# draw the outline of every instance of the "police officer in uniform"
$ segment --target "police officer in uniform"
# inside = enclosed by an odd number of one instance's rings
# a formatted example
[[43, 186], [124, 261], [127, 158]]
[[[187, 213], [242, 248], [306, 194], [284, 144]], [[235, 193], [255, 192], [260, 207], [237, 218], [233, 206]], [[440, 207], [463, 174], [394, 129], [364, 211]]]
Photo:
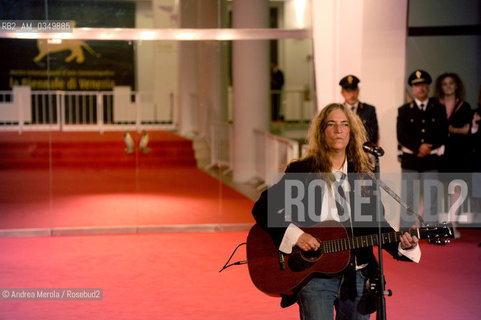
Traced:
[[353, 75], [347, 75], [340, 80], [339, 85], [342, 87], [341, 94], [345, 100], [344, 105], [357, 114], [361, 119], [366, 129], [368, 136], [369, 141], [375, 144], [378, 144], [379, 137], [379, 133], [378, 124], [375, 107], [371, 105], [358, 101], [359, 91], [358, 83], [361, 81], [355, 76]]
[[[438, 179], [441, 157], [444, 152], [444, 145], [448, 135], [448, 126], [446, 112], [444, 106], [438, 103], [435, 98], [429, 98], [429, 86], [432, 81], [431, 76], [425, 71], [420, 69], [415, 71], [408, 77], [408, 83], [412, 91], [415, 100], [398, 108], [397, 125], [397, 139], [402, 151], [401, 162], [403, 183], [402, 188], [403, 199], [413, 208], [415, 198], [423, 193], [424, 205], [424, 217], [426, 222], [437, 222], [437, 193], [434, 185]], [[401, 212], [401, 227], [409, 227], [414, 222], [413, 217]]]

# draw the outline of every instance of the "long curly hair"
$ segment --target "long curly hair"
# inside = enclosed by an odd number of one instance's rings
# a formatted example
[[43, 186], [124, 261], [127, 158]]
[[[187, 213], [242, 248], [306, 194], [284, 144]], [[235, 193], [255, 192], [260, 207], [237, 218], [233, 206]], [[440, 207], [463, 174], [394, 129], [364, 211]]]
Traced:
[[332, 170], [332, 164], [329, 155], [329, 149], [326, 142], [325, 131], [327, 127], [327, 119], [330, 113], [334, 110], [339, 109], [343, 111], [347, 118], [350, 130], [349, 142], [346, 148], [346, 155], [348, 160], [353, 166], [353, 171], [359, 173], [373, 171], [373, 166], [370, 161], [369, 156], [363, 151], [363, 144], [368, 140], [366, 131], [360, 118], [348, 108], [346, 108], [343, 104], [331, 103], [321, 110], [312, 121], [308, 135], [308, 148], [303, 160], [311, 160], [313, 164], [313, 171], [318, 172], [330, 173]]
[[435, 97], [439, 100], [443, 99], [444, 97], [444, 93], [442, 89], [442, 83], [447, 77], [452, 78], [456, 86], [455, 95], [456, 98], [460, 100], [464, 100], [465, 94], [465, 90], [463, 82], [457, 73], [444, 73], [437, 77], [437, 78], [435, 82]]

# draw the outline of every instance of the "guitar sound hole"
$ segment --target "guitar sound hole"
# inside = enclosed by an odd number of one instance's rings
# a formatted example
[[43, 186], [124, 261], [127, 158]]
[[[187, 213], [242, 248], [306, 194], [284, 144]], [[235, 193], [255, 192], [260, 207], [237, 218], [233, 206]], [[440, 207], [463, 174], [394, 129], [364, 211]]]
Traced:
[[308, 269], [314, 265], [315, 265], [318, 260], [320, 259], [321, 253], [320, 251], [312, 251], [306, 252], [302, 251], [298, 251], [292, 255], [288, 261], [288, 265], [290, 270], [293, 271], [300, 272]]
[[314, 251], [302, 251], [301, 254], [302, 258], [307, 261], [311, 262], [313, 261], [317, 261], [321, 255], [321, 250], [318, 250]]

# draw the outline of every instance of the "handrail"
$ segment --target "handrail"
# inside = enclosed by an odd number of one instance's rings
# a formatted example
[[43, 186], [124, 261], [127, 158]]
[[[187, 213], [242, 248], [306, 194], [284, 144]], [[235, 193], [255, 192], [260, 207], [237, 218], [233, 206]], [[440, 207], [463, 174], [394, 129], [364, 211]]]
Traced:
[[[277, 136], [265, 131], [254, 129], [255, 141], [255, 166], [256, 178], [262, 182], [258, 189], [261, 189], [277, 182], [278, 177], [277, 173], [281, 171], [282, 167], [294, 159], [298, 157], [299, 146], [297, 141]], [[226, 172], [232, 169], [233, 154], [232, 145], [233, 147], [232, 125], [224, 122], [214, 122], [210, 127], [210, 138], [211, 160], [206, 169], [214, 167], [227, 167]]]
[[48, 131], [52, 130], [65, 131], [98, 131], [102, 133], [106, 131], [136, 130], [136, 131], [161, 129], [168, 130], [176, 129], [177, 125], [174, 110], [176, 101], [173, 93], [168, 93], [166, 97], [160, 95], [156, 92], [140, 92], [132, 91], [127, 87], [117, 87], [112, 91], [74, 91], [52, 90], [32, 90], [28, 87], [14, 87], [13, 91], [1, 91], [0, 95], [5, 96], [11, 95], [11, 99], [0, 99], [0, 131], [17, 131], [21, 132], [25, 130]]
[[258, 134], [263, 134], [271, 139], [276, 140], [280, 142], [288, 144], [297, 143], [296, 141], [286, 138], [278, 136], [275, 135], [265, 131], [257, 129], [254, 129], [254, 132]]
[[[100, 131], [131, 130], [176, 129], [178, 120], [176, 100], [173, 92], [167, 92], [161, 95], [156, 92], [131, 91], [128, 87], [115, 87], [113, 91], [92, 91], [32, 90], [28, 87], [16, 87], [11, 91], [0, 91], [0, 104], [2, 108], [0, 112], [0, 130], [51, 130], [74, 131]], [[298, 89], [271, 90], [270, 94], [281, 94], [281, 112], [286, 121], [310, 121], [315, 108], [312, 100], [306, 98], [304, 90]], [[188, 118], [183, 117], [183, 125], [194, 134], [203, 135], [208, 139], [209, 133], [207, 129], [207, 113], [200, 114], [197, 98], [194, 93], [188, 102], [189, 106]], [[232, 108], [231, 100], [227, 108]], [[22, 107], [17, 106], [20, 100]], [[16, 93], [23, 96], [15, 97]], [[234, 113], [229, 109], [230, 116]], [[190, 127], [186, 123], [186, 118]]]
[[293, 140], [277, 136], [265, 131], [255, 129], [254, 131], [256, 138], [256, 178], [260, 179], [263, 183], [257, 188], [260, 189], [273, 185], [280, 178], [278, 173], [280, 173], [284, 166], [288, 164], [292, 160], [298, 157], [299, 147], [298, 142]]
[[223, 166], [228, 168], [226, 171], [230, 171], [232, 168], [232, 164], [233, 152], [232, 148], [233, 144], [233, 139], [232, 135], [233, 133], [231, 124], [223, 122], [213, 122], [210, 127], [210, 137], [209, 141], [210, 145], [210, 163], [207, 169], [211, 168], [215, 166], [219, 167]]

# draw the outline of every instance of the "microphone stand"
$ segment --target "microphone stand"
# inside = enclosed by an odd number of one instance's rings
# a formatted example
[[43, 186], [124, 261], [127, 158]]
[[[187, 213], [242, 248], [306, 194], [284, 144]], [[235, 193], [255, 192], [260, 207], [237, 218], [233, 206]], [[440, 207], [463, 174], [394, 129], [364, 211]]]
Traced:
[[[386, 304], [385, 295], [392, 295], [392, 290], [385, 291], [385, 281], [383, 269], [383, 263], [382, 240], [382, 226], [381, 222], [382, 218], [382, 208], [381, 199], [380, 188], [378, 183], [376, 183], [376, 214], [378, 222], [378, 245], [379, 267], [378, 281], [380, 282], [375, 285], [380, 286], [375, 290], [377, 297], [377, 305], [376, 320], [386, 320]], [[377, 153], [373, 152], [375, 159], [375, 174], [377, 181], [380, 181], [380, 177], [379, 158], [382, 154]]]

